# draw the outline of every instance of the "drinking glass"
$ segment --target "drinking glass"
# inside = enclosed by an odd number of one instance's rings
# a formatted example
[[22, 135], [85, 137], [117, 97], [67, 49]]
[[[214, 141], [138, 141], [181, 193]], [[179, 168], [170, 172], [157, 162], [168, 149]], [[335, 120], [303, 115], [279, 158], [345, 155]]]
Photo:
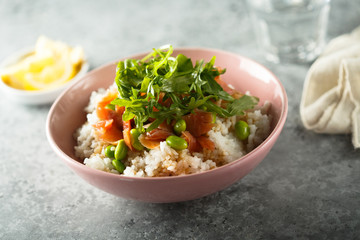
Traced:
[[320, 54], [326, 42], [326, 37], [330, 6], [330, 0], [247, 0], [248, 5], [252, 21], [258, 44], [265, 55], [266, 60], [277, 63], [294, 62], [311, 62]]

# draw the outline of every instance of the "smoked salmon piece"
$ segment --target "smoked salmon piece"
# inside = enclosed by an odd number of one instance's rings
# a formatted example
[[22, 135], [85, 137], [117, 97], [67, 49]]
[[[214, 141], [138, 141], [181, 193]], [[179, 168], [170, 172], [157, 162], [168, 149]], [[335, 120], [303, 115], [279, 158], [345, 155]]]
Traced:
[[146, 133], [145, 136], [146, 139], [149, 140], [166, 140], [166, 138], [174, 134], [170, 131], [166, 129], [156, 128], [151, 131]]
[[139, 138], [140, 143], [147, 148], [152, 149], [153, 149], [159, 146], [161, 142], [166, 140], [166, 138], [172, 135], [173, 135], [172, 131], [167, 125], [163, 124], [162, 124], [158, 127], [160, 128], [153, 129], [152, 131], [145, 133], [141, 134]]
[[113, 143], [123, 138], [123, 134], [121, 130], [114, 124], [114, 120], [112, 119], [108, 120], [101, 120], [97, 122], [94, 126], [95, 130], [95, 132], [99, 138], [106, 142], [111, 143]]
[[214, 125], [213, 121], [213, 117], [212, 113], [207, 112], [200, 110], [195, 110], [194, 113], [183, 116], [184, 121], [185, 120], [186, 124], [186, 128], [194, 137], [198, 137], [205, 134], [212, 129]]
[[110, 119], [111, 119], [114, 114], [114, 111], [105, 107], [112, 102], [117, 96], [118, 95], [114, 92], [110, 92], [109, 95], [105, 96], [98, 104], [96, 108], [96, 113], [99, 119], [103, 120]]
[[197, 152], [201, 151], [201, 147], [194, 136], [188, 131], [183, 131], [181, 137], [182, 137], [187, 141], [188, 145], [188, 149], [190, 153]]
[[[240, 93], [236, 90], [228, 85], [228, 84], [221, 80], [220, 76], [216, 76], [218, 77], [215, 77], [215, 81], [222, 87], [225, 92], [229, 93], [232, 97], [236, 99], [237, 99], [244, 95]], [[221, 70], [220, 68], [219, 71]]]
[[158, 128], [169, 131], [170, 132], [174, 131], [173, 130], [173, 126], [175, 123], [175, 121], [172, 122], [174, 123], [168, 124], [167, 121], [165, 121], [161, 123]]
[[235, 90], [232, 88], [226, 83], [219, 78], [215, 78], [216, 82], [223, 88], [223, 90], [231, 95]]
[[123, 128], [122, 115], [126, 107], [120, 107], [116, 106], [114, 110], [105, 107], [112, 102], [118, 95], [114, 92], [110, 92], [109, 95], [105, 96], [98, 104], [96, 108], [96, 114], [100, 120], [94, 125], [95, 131], [98, 137], [106, 142], [113, 143], [123, 138], [123, 134], [122, 129]]
[[138, 139], [141, 144], [145, 147], [149, 149], [153, 149], [159, 146], [161, 141], [159, 140], [152, 140], [146, 139], [146, 135], [145, 134], [141, 134]]
[[129, 120], [125, 121], [123, 121], [123, 138], [125, 142], [125, 143], [131, 151], [134, 151], [135, 150], [132, 144], [131, 139], [131, 133], [130, 135], [131, 127], [131, 121]]
[[198, 143], [199, 143], [202, 148], [205, 148], [210, 150], [214, 150], [215, 148], [215, 146], [214, 142], [207, 137], [205, 136], [201, 136], [196, 139]]

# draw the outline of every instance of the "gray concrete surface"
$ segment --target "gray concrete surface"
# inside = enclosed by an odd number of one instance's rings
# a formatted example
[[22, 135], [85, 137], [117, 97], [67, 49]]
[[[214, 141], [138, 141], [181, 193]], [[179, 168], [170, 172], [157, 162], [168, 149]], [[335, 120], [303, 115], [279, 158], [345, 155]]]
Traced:
[[[64, 0], [40, 1], [0, 0], [0, 60], [19, 49], [33, 44], [40, 34], [72, 44], [81, 44], [84, 48], [92, 69], [115, 59], [170, 43], [177, 47], [198, 46], [222, 49], [249, 57], [265, 65], [276, 74], [283, 83], [289, 96], [289, 109], [288, 120], [278, 141], [268, 156], [253, 172], [237, 183], [218, 193], [193, 201], [170, 204], [152, 204], [126, 200], [105, 193], [87, 184], [68, 169], [50, 148], [45, 135], [45, 122], [50, 105], [38, 106], [26, 106], [12, 103], [1, 95], [0, 105], [0, 239], [253, 239], [360, 239], [360, 152], [353, 149], [350, 135], [320, 135], [304, 129], [299, 118], [299, 104], [303, 82], [309, 65], [282, 64], [278, 65], [265, 62], [256, 47], [246, 7], [243, 1], [230, 0], [220, 1], [168, 1], [162, 0], [114, 1], [76, 1]], [[329, 39], [348, 32], [360, 24], [360, 1], [349, 1], [333, 0], [330, 16]]]

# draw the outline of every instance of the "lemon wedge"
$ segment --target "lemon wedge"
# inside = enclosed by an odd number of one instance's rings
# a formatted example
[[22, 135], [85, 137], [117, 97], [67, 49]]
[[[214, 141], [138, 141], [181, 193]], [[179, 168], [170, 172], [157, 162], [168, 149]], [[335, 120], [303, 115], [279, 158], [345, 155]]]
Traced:
[[70, 47], [63, 42], [50, 40], [44, 36], [40, 36], [37, 41], [33, 52], [25, 56], [16, 63], [8, 67], [1, 72], [1, 78], [6, 84], [14, 88], [31, 91], [36, 90], [43, 90], [57, 87], [65, 83], [74, 77], [79, 71], [84, 60], [84, 53], [82, 48], [78, 46], [76, 47]]

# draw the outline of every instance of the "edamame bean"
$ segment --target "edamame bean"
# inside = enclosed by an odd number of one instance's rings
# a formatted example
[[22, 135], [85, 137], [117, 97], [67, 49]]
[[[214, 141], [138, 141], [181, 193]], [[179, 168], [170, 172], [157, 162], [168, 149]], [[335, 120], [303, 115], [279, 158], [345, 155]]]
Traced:
[[182, 134], [180, 133], [186, 130], [186, 124], [185, 120], [181, 119], [177, 120], [173, 128], [176, 134], [178, 135]]
[[112, 145], [108, 145], [105, 149], [105, 156], [112, 159], [114, 158], [115, 148], [116, 147]]
[[114, 159], [112, 162], [112, 164], [119, 173], [123, 173], [123, 172], [125, 168], [125, 166], [120, 160]]
[[122, 160], [126, 157], [127, 153], [127, 149], [128, 150], [126, 145], [124, 139], [120, 139], [115, 149], [115, 151], [114, 156], [116, 160]]
[[130, 132], [131, 141], [132, 145], [136, 150], [140, 151], [144, 149], [143, 145], [139, 142], [138, 138], [140, 135], [141, 134], [139, 130], [134, 128], [135, 129], [131, 129]]
[[177, 150], [182, 150], [187, 148], [188, 146], [188, 144], [185, 139], [182, 138], [177, 136], [172, 135], [172, 136], [167, 137], [166, 140], [167, 145], [168, 145], [174, 149]]
[[237, 137], [241, 140], [246, 140], [250, 134], [250, 128], [247, 123], [247, 122], [241, 120], [237, 122], [236, 121], [235, 128], [235, 132]]

